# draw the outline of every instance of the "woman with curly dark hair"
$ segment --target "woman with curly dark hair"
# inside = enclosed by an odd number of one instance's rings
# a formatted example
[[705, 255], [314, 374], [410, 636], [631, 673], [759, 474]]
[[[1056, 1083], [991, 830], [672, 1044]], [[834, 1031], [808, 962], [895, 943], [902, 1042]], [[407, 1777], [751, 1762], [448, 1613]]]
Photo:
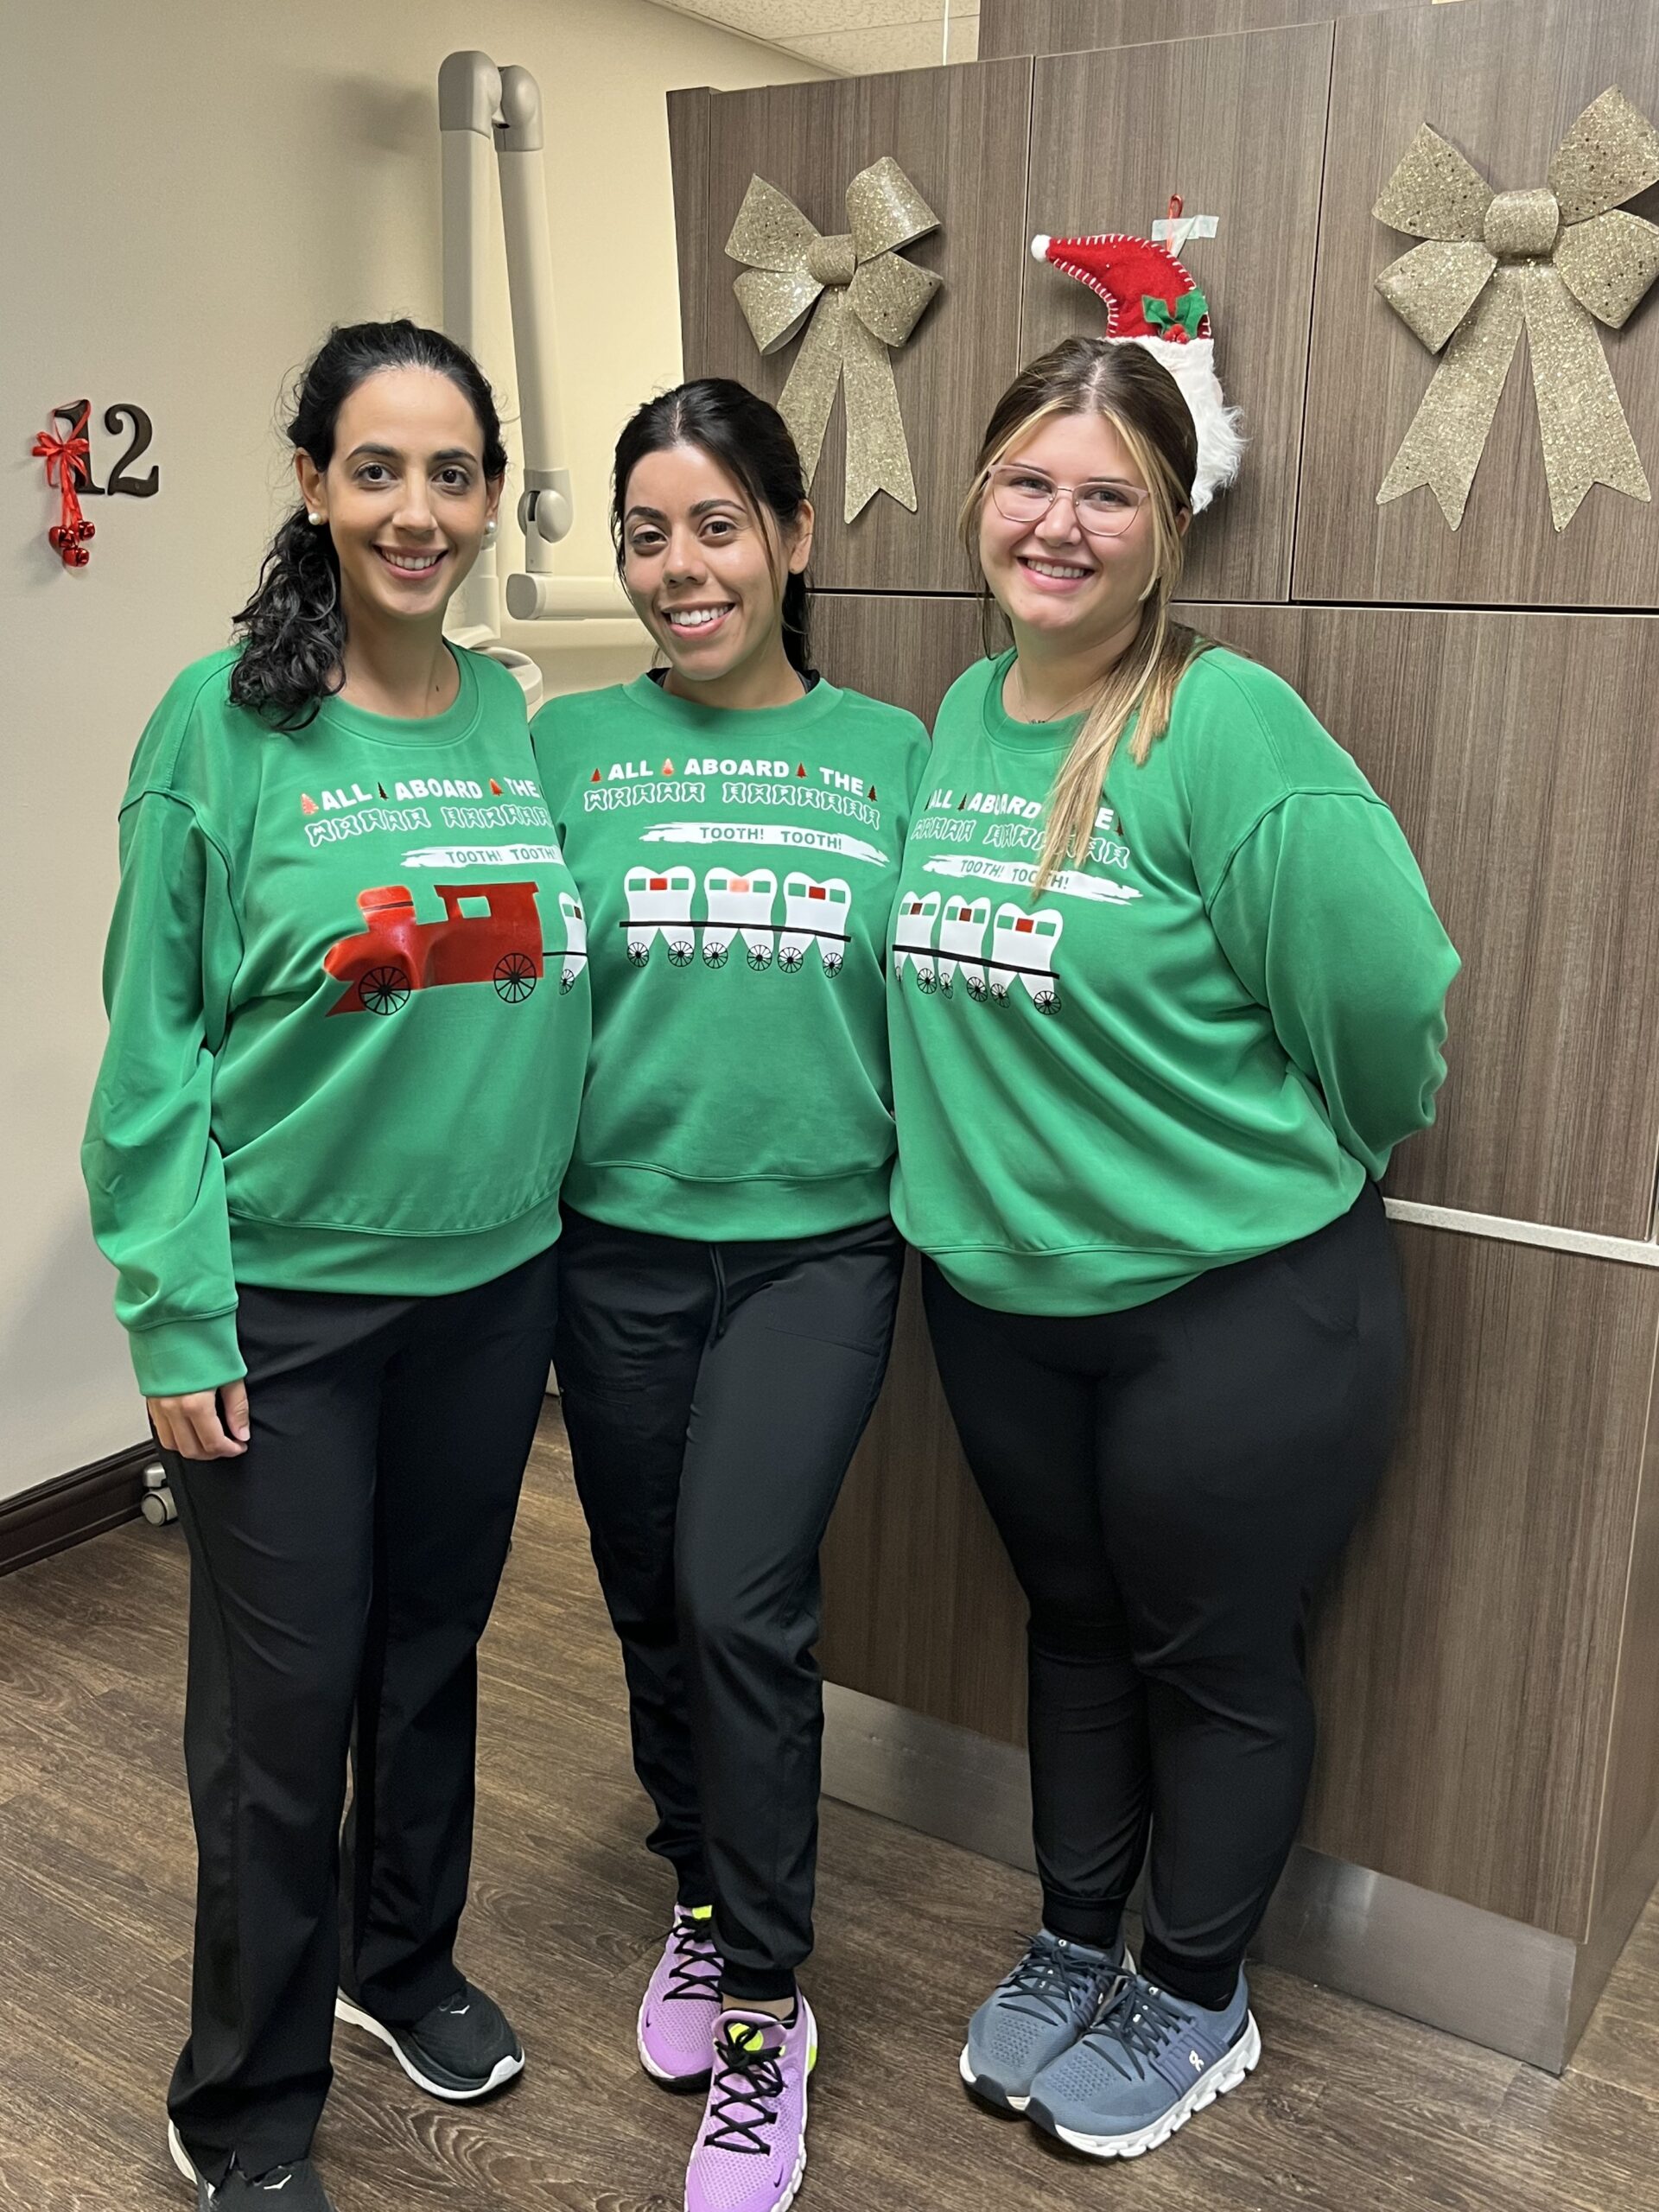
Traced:
[[[168, 2095], [170, 2151], [204, 2206], [236, 2207], [280, 2191], [284, 2212], [327, 2212], [308, 2147], [328, 2087], [335, 2012], [383, 2040], [417, 2084], [448, 2101], [478, 2098], [521, 2071], [524, 2054], [506, 2019], [454, 1962], [471, 1853], [478, 1642], [494, 1598], [551, 1354], [559, 1198], [589, 1044], [584, 926], [537, 783], [521, 690], [505, 669], [444, 640], [444, 610], [493, 529], [506, 464], [495, 406], [476, 364], [443, 335], [406, 321], [336, 328], [303, 374], [289, 431], [302, 504], [280, 526], [232, 646], [188, 668], [156, 711], [139, 746], [121, 817], [122, 880], [105, 970], [111, 1030], [83, 1154], [97, 1236], [118, 1272], [117, 1302], [191, 1548], [192, 1596], [185, 1746], [200, 1860], [191, 2027]], [[354, 1788], [340, 1853], [348, 1749]]]

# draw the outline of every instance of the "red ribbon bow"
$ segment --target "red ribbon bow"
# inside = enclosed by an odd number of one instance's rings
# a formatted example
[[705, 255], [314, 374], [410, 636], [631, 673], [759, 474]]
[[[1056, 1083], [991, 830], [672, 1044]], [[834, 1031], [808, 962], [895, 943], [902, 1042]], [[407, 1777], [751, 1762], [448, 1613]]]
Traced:
[[95, 535], [95, 527], [85, 518], [78, 497], [78, 481], [90, 477], [90, 445], [83, 427], [79, 425], [66, 438], [49, 429], [39, 434], [32, 449], [33, 455], [45, 459], [48, 486], [56, 484], [61, 491], [60, 522], [48, 531], [48, 542], [67, 569], [85, 568], [91, 559], [86, 545]]

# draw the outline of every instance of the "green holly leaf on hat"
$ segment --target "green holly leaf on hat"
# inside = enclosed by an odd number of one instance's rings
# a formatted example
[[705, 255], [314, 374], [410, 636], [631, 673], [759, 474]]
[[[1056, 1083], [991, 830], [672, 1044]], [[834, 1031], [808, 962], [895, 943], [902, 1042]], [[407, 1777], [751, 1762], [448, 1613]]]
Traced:
[[1186, 340], [1196, 339], [1202, 323], [1208, 313], [1208, 302], [1201, 290], [1194, 288], [1180, 296], [1172, 309], [1167, 302], [1152, 295], [1143, 296], [1141, 305], [1143, 316], [1149, 327], [1160, 331], [1179, 327]]

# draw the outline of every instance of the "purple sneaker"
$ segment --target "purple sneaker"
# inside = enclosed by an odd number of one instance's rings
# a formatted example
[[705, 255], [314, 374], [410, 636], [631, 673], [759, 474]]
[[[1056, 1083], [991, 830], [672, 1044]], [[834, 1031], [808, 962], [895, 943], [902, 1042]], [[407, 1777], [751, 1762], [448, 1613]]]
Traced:
[[721, 2012], [720, 1990], [721, 1961], [712, 1936], [712, 1909], [677, 1907], [670, 1936], [645, 1990], [638, 2020], [637, 2045], [642, 2065], [653, 2079], [676, 2093], [707, 2088], [710, 2075], [715, 2025]]
[[806, 2163], [807, 2079], [818, 2056], [816, 2023], [804, 1996], [798, 1993], [795, 2021], [787, 2025], [767, 2013], [735, 2009], [721, 2012], [717, 2022], [708, 2107], [687, 2169], [684, 2212], [785, 2212], [797, 2194]]

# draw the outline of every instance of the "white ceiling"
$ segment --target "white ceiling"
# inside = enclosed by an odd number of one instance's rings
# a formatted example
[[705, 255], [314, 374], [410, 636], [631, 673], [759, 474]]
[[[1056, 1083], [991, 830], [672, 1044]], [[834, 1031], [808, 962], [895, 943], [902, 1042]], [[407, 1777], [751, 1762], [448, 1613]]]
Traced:
[[658, 0], [681, 13], [696, 16], [805, 58], [837, 74], [860, 74], [971, 60], [977, 54], [978, 0]]

